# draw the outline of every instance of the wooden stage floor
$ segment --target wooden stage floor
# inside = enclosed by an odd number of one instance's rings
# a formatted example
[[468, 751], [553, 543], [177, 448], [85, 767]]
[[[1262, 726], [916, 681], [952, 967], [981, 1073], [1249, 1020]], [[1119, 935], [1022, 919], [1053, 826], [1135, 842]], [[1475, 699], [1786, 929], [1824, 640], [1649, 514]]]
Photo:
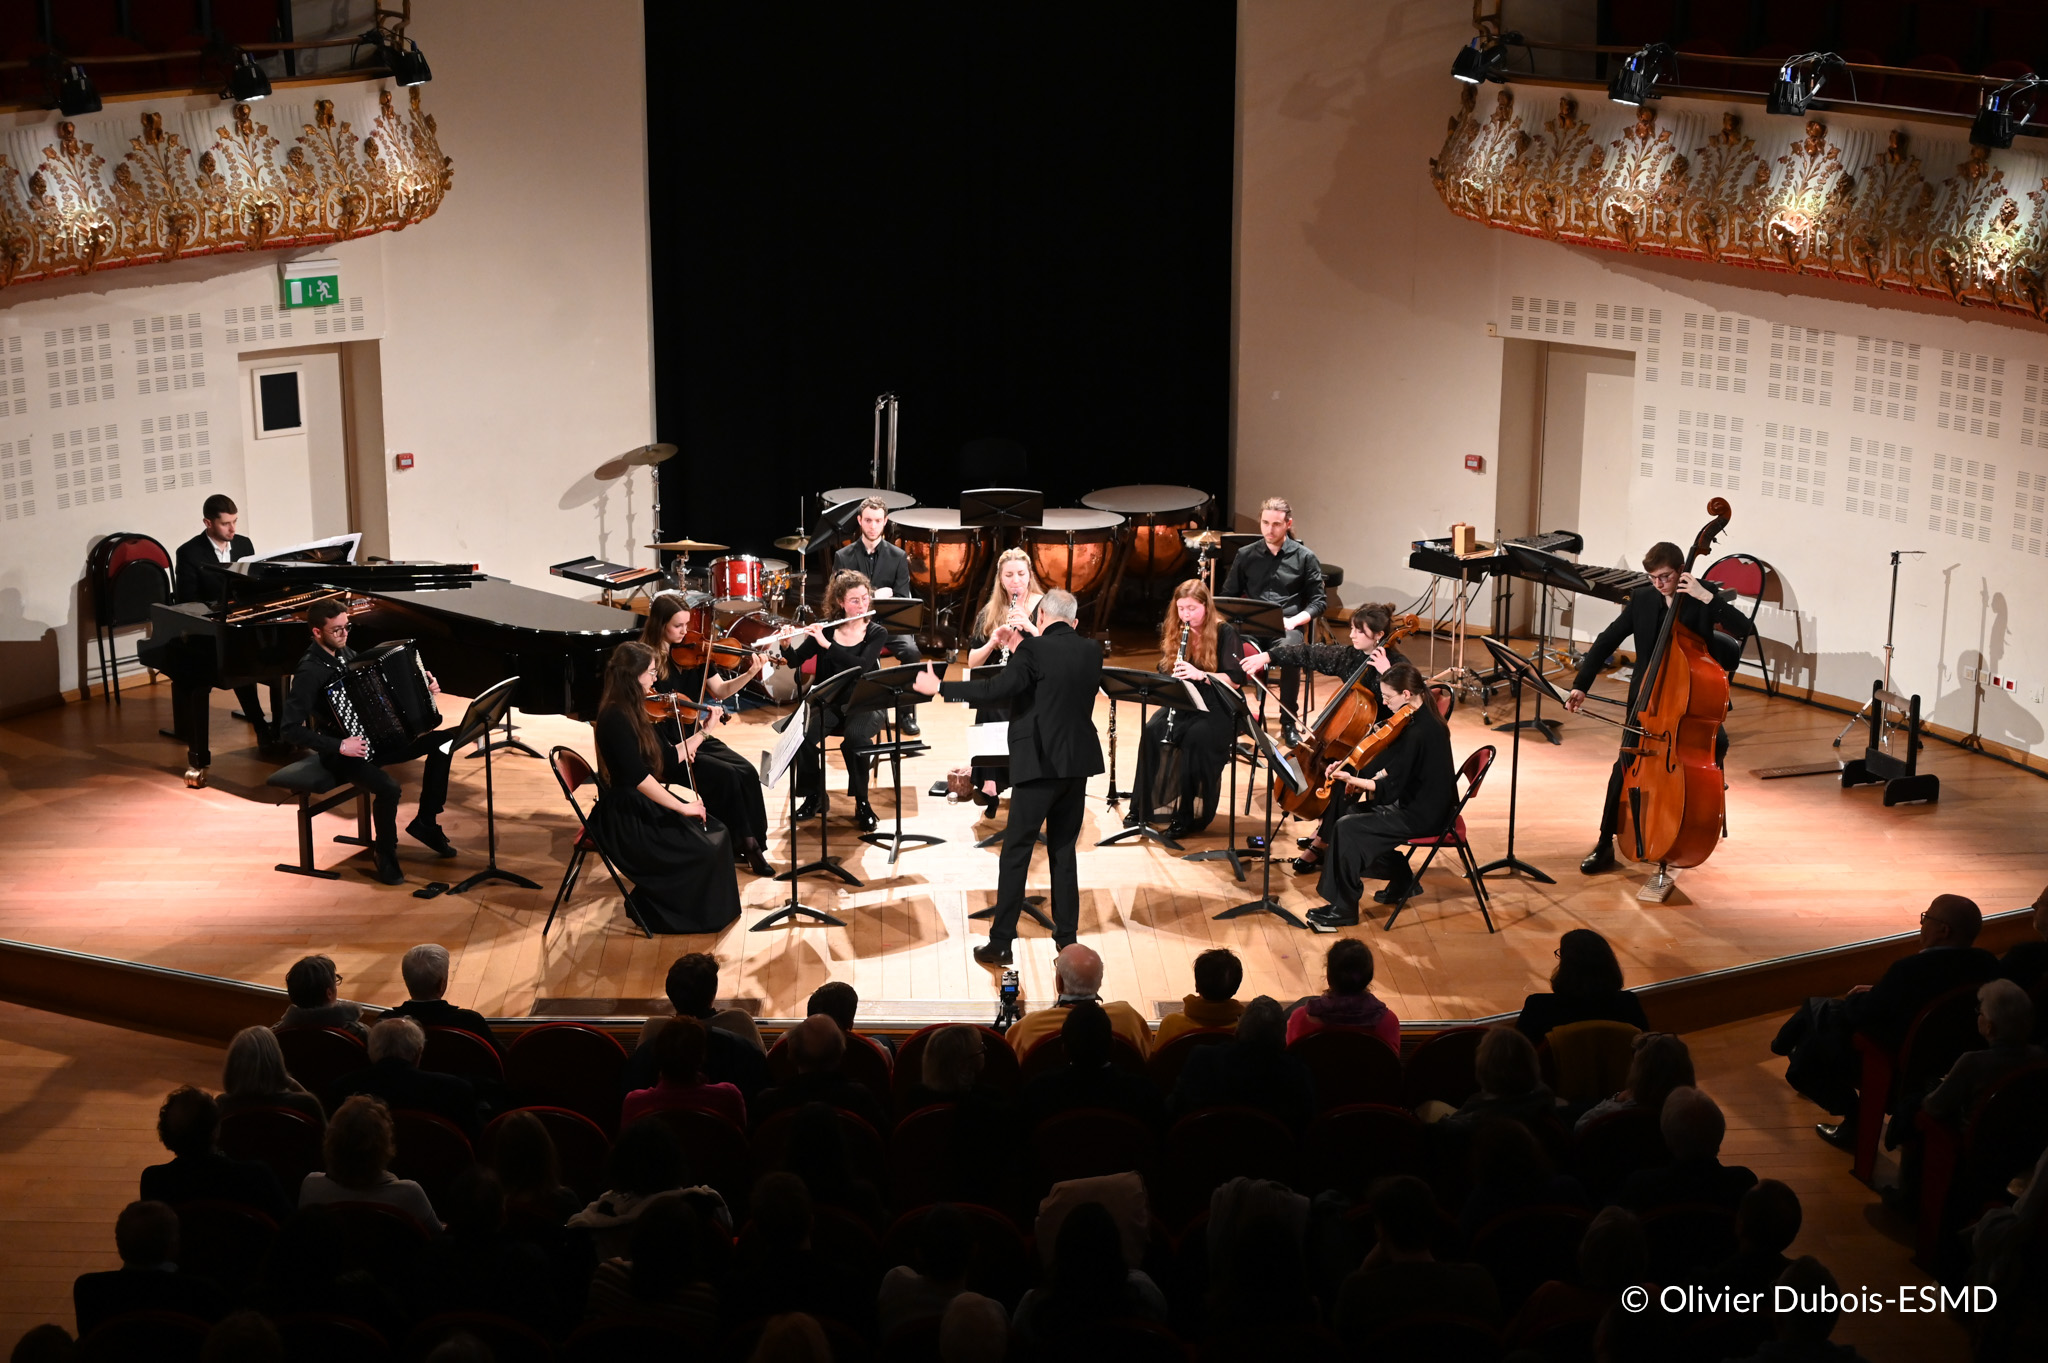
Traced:
[[[685, 950], [713, 950], [725, 965], [720, 992], [765, 1017], [801, 1016], [807, 993], [831, 978], [854, 984], [872, 1021], [984, 1020], [994, 1015], [995, 976], [968, 955], [984, 934], [966, 915], [992, 903], [998, 851], [972, 845], [996, 826], [923, 791], [964, 755], [965, 707], [928, 704], [922, 722], [932, 753], [905, 764], [904, 825], [947, 840], [900, 857], [855, 841], [839, 758], [832, 757], [832, 846], [863, 886], [807, 877], [801, 898], [849, 924], [748, 931], [789, 889], [742, 874], [743, 918], [719, 937], [645, 939], [623, 918], [615, 889], [595, 864], [544, 944], [540, 934], [575, 828], [546, 764], [514, 753], [495, 757], [500, 862], [545, 888], [486, 885], [469, 897], [412, 898], [426, 879], [460, 880], [483, 864], [483, 763], [458, 755], [445, 824], [462, 855], [440, 863], [402, 837], [408, 888], [382, 887], [362, 874], [368, 855], [326, 841], [317, 849], [322, 865], [348, 864], [334, 882], [279, 874], [271, 866], [296, 855], [292, 815], [262, 783], [269, 770], [216, 692], [214, 782], [202, 791], [181, 784], [182, 748], [156, 734], [169, 717], [168, 687], [134, 686], [118, 708], [95, 699], [0, 723], [0, 815], [8, 834], [7, 876], [0, 883], [0, 936], [276, 986], [293, 959], [318, 950], [338, 960], [347, 997], [385, 1005], [403, 1000], [398, 957], [411, 944], [438, 940], [457, 956], [451, 999], [491, 1015], [640, 1013], [659, 994], [666, 966]], [[1841, 716], [1744, 689], [1730, 718], [1730, 839], [1660, 907], [1635, 899], [1645, 867], [1587, 879], [1576, 870], [1593, 834], [1616, 731], [1585, 719], [1566, 719], [1561, 746], [1524, 737], [1516, 853], [1558, 880], [1492, 879], [1497, 934], [1487, 934], [1464, 881], [1441, 863], [1392, 933], [1381, 910], [1359, 930], [1379, 958], [1378, 990], [1403, 1019], [1460, 1019], [1511, 1011], [1546, 978], [1560, 933], [1591, 926], [1612, 940], [1634, 985], [1910, 930], [1932, 894], [1963, 892], [1991, 912], [2027, 904], [2048, 872], [2048, 780], [1944, 744], [1929, 744], [1922, 762], [1943, 781], [1938, 805], [1883, 809], [1877, 787], [1845, 791], [1829, 775], [1761, 782], [1751, 769], [1828, 760]], [[1214, 914], [1258, 895], [1258, 863], [1240, 885], [1223, 862], [1189, 863], [1156, 846], [1092, 847], [1121, 823], [1095, 781], [1083, 840], [1081, 937], [1106, 957], [1106, 992], [1152, 1013], [1191, 990], [1191, 959], [1210, 946], [1231, 946], [1246, 962], [1245, 992], [1290, 1000], [1320, 987], [1320, 961], [1330, 942], [1263, 915], [1219, 923]], [[1485, 732], [1477, 705], [1461, 705], [1452, 723], [1456, 755], [1495, 741], [1503, 752], [1467, 822], [1483, 861], [1505, 850], [1509, 788], [1507, 736]], [[1027, 1002], [1052, 996], [1051, 943], [1027, 920], [1017, 959]], [[521, 719], [527, 742], [591, 750], [589, 728], [558, 716]], [[726, 740], [748, 755], [771, 744], [773, 710], [744, 714]], [[1319, 902], [1313, 883], [1280, 863], [1272, 876], [1279, 899], [1299, 915]], [[1130, 779], [1137, 712], [1122, 706], [1117, 766]], [[1223, 846], [1222, 818], [1188, 850]], [[816, 823], [800, 827], [803, 856], [817, 852]], [[791, 861], [785, 829], [770, 852], [779, 867]], [[320, 835], [353, 831], [333, 814]], [[403, 772], [409, 808], [418, 768]], [[889, 827], [885, 786], [874, 803]], [[1291, 853], [1295, 826], [1275, 838]]]

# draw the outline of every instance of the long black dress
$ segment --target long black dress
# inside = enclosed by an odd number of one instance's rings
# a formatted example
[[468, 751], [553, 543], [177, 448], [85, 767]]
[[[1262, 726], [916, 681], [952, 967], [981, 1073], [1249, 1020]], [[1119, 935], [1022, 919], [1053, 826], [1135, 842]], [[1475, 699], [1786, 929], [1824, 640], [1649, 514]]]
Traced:
[[633, 881], [633, 908], [650, 933], [695, 934], [718, 932], [740, 917], [740, 901], [728, 831], [714, 816], [701, 823], [655, 804], [636, 788], [650, 772], [639, 749], [631, 717], [614, 709], [601, 712], [593, 728], [605, 775], [602, 794], [591, 815], [592, 828], [619, 871]]
[[[736, 853], [752, 845], [765, 846], [768, 824], [763, 787], [755, 765], [713, 735], [701, 742], [683, 780], [701, 796], [710, 815], [728, 828]], [[704, 667], [688, 669], [674, 668], [656, 683], [656, 690], [695, 698], [704, 694]], [[671, 742], [679, 742], [685, 736], [677, 731], [662, 735]], [[664, 720], [663, 728], [674, 728]]]
[[[889, 633], [871, 619], [861, 640], [851, 648], [836, 642], [834, 625], [826, 628], [827, 645], [822, 648], [807, 635], [788, 654], [791, 666], [799, 668], [813, 658], [817, 659], [813, 687], [848, 670], [873, 671], [878, 665], [881, 651], [889, 644]], [[827, 707], [824, 733], [842, 735], [841, 752], [848, 768], [848, 793], [856, 800], [865, 800], [869, 781], [869, 762], [864, 752], [882, 726], [882, 714], [875, 710], [849, 715], [841, 708]], [[822, 746], [806, 743], [799, 751], [797, 760], [798, 790], [806, 796], [824, 795]]]
[[[1211, 677], [1194, 683], [1208, 708], [1204, 711], [1162, 711], [1152, 715], [1144, 727], [1126, 825], [1170, 821], [1190, 832], [1201, 832], [1213, 820], [1235, 729], [1233, 716], [1237, 698]], [[1231, 624], [1219, 626], [1217, 670], [1241, 686], [1243, 682], [1241, 637]]]

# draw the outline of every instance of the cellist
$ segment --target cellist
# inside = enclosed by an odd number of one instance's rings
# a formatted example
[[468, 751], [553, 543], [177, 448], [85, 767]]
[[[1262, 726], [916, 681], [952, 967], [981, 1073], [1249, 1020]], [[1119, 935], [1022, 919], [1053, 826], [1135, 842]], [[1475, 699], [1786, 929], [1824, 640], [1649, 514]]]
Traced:
[[1375, 895], [1377, 902], [1393, 903], [1407, 898], [1412, 886], [1406, 860], [1398, 868], [1378, 866], [1381, 857], [1412, 836], [1442, 833], [1455, 804], [1456, 776], [1448, 729], [1419, 669], [1401, 662], [1381, 676], [1378, 689], [1390, 723], [1406, 720], [1400, 733], [1364, 774], [1332, 762], [1328, 773], [1363, 797], [1361, 803], [1329, 826], [1330, 846], [1323, 863], [1319, 889], [1327, 902], [1307, 915], [1312, 930], [1329, 933], [1358, 923], [1364, 881], [1381, 869], [1392, 870], [1388, 887]]
[[[1642, 664], [1654, 649], [1668, 609], [1677, 608], [1679, 621], [1701, 636], [1723, 665], [1731, 667], [1750, 631], [1750, 623], [1734, 605], [1685, 570], [1686, 555], [1678, 545], [1663, 541], [1651, 546], [1642, 561], [1650, 585], [1635, 588], [1622, 612], [1588, 648], [1565, 704], [1569, 712], [1580, 712], [1603, 663], [1631, 636], [1637, 662], [1629, 684], [1628, 701], [1633, 706], [1643, 673]], [[1628, 758], [1618, 755], [1607, 787], [1598, 841], [1581, 864], [1582, 873], [1592, 875], [1615, 867], [1614, 838], [1619, 826], [1621, 794]], [[1725, 727], [1717, 735], [1716, 762], [1723, 761], [1728, 743]], [[1624, 734], [1622, 747], [1629, 747], [1628, 735]]]

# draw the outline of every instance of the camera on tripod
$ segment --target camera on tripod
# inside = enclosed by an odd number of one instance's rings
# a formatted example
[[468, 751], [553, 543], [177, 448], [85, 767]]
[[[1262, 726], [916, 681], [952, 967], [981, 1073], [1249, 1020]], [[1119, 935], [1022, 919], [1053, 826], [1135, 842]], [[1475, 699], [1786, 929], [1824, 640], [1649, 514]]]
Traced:
[[993, 1029], [1001, 1033], [1021, 1018], [1022, 1014], [1018, 972], [1014, 969], [1006, 969], [1001, 976], [997, 1014], [992, 1024]]

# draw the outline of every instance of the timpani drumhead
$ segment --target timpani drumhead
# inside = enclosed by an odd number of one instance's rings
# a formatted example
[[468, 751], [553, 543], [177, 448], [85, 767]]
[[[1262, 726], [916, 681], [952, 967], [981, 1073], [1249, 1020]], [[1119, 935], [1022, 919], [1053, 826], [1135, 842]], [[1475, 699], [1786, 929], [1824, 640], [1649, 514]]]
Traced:
[[880, 499], [893, 515], [897, 511], [915, 506], [918, 501], [915, 497], [902, 492], [884, 489], [857, 487], [832, 488], [818, 494], [825, 507], [829, 508], [850, 501], [857, 502], [872, 498]]
[[1193, 516], [1210, 501], [1208, 494], [1192, 487], [1147, 484], [1112, 487], [1093, 492], [1081, 499], [1084, 507], [1131, 517]]

